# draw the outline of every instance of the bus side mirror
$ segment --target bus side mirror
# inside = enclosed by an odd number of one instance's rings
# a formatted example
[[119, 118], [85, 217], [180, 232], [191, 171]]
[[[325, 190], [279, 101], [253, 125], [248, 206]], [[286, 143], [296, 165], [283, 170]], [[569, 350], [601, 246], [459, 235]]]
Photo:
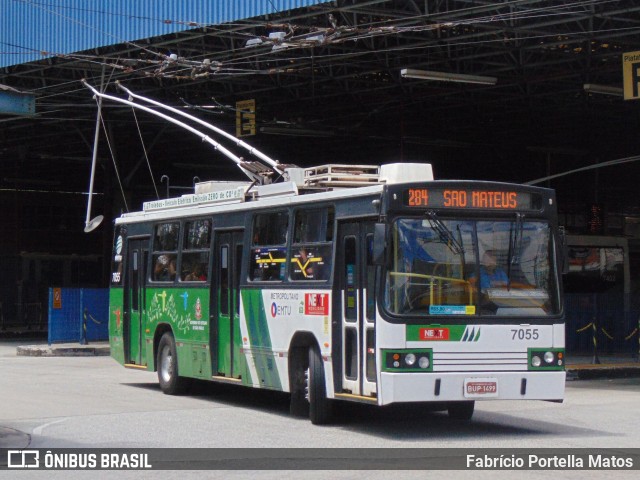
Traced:
[[372, 256], [373, 264], [381, 266], [385, 264], [386, 238], [386, 224], [380, 223], [376, 223], [374, 228], [373, 249]]

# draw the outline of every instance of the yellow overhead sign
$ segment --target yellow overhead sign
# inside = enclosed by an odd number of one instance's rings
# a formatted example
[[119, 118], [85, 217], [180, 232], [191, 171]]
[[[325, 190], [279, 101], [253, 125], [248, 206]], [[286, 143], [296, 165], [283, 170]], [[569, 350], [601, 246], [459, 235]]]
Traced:
[[256, 130], [255, 99], [240, 101], [236, 102], [236, 137], [240, 137], [254, 135], [256, 134]]
[[634, 99], [640, 99], [640, 51], [636, 51], [622, 54], [623, 76], [624, 98], [625, 100]]

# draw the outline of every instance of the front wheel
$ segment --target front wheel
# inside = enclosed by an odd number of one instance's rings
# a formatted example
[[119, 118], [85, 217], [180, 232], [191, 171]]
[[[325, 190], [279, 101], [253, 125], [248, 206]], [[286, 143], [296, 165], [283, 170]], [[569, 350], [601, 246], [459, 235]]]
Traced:
[[167, 332], [163, 334], [159, 343], [157, 355], [157, 369], [159, 384], [163, 393], [170, 395], [176, 395], [184, 392], [189, 385], [189, 379], [179, 376], [177, 354], [175, 342], [172, 332]]
[[320, 425], [329, 423], [332, 415], [332, 403], [327, 397], [323, 361], [318, 349], [312, 346], [309, 350], [309, 367], [307, 371], [307, 380], [309, 407], [309, 418], [314, 425]]
[[475, 401], [462, 401], [460, 402], [452, 402], [448, 404], [448, 411], [449, 417], [455, 420], [460, 420], [467, 421], [471, 419], [474, 412]]

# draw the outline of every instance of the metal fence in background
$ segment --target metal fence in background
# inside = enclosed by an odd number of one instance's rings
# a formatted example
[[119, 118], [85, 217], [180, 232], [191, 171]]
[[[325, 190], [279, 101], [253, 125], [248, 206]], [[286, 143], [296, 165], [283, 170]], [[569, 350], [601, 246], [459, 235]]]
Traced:
[[75, 342], [84, 343], [95, 341], [108, 340], [109, 289], [81, 288], [49, 288], [48, 343]]
[[592, 293], [588, 294], [565, 294], [566, 333], [566, 350], [568, 355], [593, 355], [595, 360], [601, 355], [619, 355], [637, 357], [640, 347], [639, 339], [640, 303], [640, 298], [634, 295], [619, 293]]

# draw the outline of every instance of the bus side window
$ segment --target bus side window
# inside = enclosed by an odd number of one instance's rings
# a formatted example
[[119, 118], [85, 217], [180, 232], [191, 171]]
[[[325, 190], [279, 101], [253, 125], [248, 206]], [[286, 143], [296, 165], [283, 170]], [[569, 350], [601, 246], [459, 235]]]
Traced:
[[175, 281], [177, 270], [177, 253], [179, 240], [180, 226], [180, 222], [168, 222], [156, 225], [153, 244], [153, 253], [152, 257], [153, 265], [153, 269], [151, 273], [153, 281], [170, 282]]
[[292, 280], [297, 281], [328, 280], [331, 272], [332, 247], [334, 215], [334, 207], [324, 208], [300, 209], [295, 212], [295, 216], [292, 251], [289, 266], [289, 275]]
[[287, 234], [289, 215], [287, 211], [277, 211], [279, 212], [256, 214], [253, 218], [251, 265], [249, 270], [250, 280], [255, 281], [282, 281], [285, 275]]
[[229, 246], [225, 244], [220, 246], [218, 262], [220, 266], [219, 275], [219, 310], [220, 314], [229, 315], [229, 264], [228, 266], [229, 258]]
[[207, 219], [189, 221], [185, 225], [181, 263], [181, 271], [180, 280], [190, 282], [206, 282], [208, 278], [209, 260], [209, 252], [211, 236], [211, 221]]

